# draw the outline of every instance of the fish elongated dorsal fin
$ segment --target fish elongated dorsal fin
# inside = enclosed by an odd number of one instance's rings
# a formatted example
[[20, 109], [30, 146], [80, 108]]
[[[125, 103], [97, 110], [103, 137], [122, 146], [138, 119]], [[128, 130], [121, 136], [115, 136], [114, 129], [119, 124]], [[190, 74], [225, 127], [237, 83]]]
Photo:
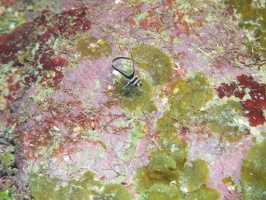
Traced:
[[[128, 79], [130, 79], [134, 78], [135, 71], [134, 60], [130, 58], [126, 57], [119, 57], [115, 58], [112, 62], [112, 66], [115, 70], [119, 72]], [[127, 60], [131, 60], [133, 64], [132, 67], [132, 73], [130, 74], [127, 72], [121, 69], [120, 69], [114, 65], [114, 62], [118, 60], [122, 60], [121, 59]]]

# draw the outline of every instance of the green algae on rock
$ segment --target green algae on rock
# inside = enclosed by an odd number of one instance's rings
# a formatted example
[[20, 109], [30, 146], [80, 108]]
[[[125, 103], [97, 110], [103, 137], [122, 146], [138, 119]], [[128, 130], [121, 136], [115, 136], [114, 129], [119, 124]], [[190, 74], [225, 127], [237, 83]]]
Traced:
[[[172, 157], [164, 154], [160, 154], [153, 157], [148, 165], [137, 169], [135, 179], [138, 186], [140, 192], [145, 194], [147, 199], [157, 199], [156, 195], [162, 199], [184, 199], [205, 199], [212, 199], [216, 200], [221, 199], [220, 194], [215, 190], [211, 188], [207, 188], [205, 185], [207, 184], [209, 175], [209, 170], [206, 162], [202, 160], [195, 160], [184, 164], [180, 167], [176, 165], [176, 163]], [[181, 196], [181, 191], [184, 196]], [[207, 198], [202, 198], [205, 196]]]
[[209, 188], [207, 188], [206, 185], [204, 185], [200, 187], [201, 188], [197, 190], [188, 194], [185, 199], [188, 200], [197, 200], [195, 199], [204, 200], [221, 200], [222, 198], [219, 192], [218, 193], [215, 189]]
[[171, 85], [171, 89], [172, 93], [170, 95], [169, 100], [171, 104], [168, 115], [173, 118], [180, 121], [189, 119], [190, 115], [194, 112], [200, 110], [204, 104], [206, 102], [212, 99], [213, 95], [212, 96], [212, 91], [213, 91], [209, 83], [206, 75], [202, 73], [195, 73], [193, 77], [190, 78], [186, 81], [182, 79], [179, 79]]
[[149, 83], [145, 80], [141, 80], [144, 86], [131, 89], [122, 89], [122, 84], [119, 84], [118, 87], [119, 93], [118, 100], [119, 104], [122, 109], [127, 109], [131, 112], [138, 110], [144, 110], [150, 113], [157, 110], [156, 106], [153, 104], [152, 99], [152, 89]]
[[168, 96], [167, 96], [169, 100], [170, 104], [170, 108], [164, 114], [162, 118], [157, 121], [157, 129], [163, 134], [167, 135], [171, 135], [177, 132], [177, 128], [173, 125], [176, 122], [182, 123], [191, 118], [191, 116], [196, 115], [196, 112], [201, 109], [205, 102], [210, 101], [213, 97], [213, 92], [212, 88], [207, 79], [206, 75], [202, 73], [196, 73], [191, 77], [187, 80], [181, 79], [176, 80], [175, 82], [171, 84], [170, 88], [170, 92]]
[[76, 180], [71, 180], [65, 183], [66, 186], [60, 186], [63, 181], [55, 178], [51, 179], [45, 176], [40, 176], [36, 174], [32, 174], [31, 177], [30, 191], [33, 198], [37, 200], [49, 200], [51, 199], [56, 200], [58, 199], [71, 200], [75, 199], [86, 200], [93, 198], [99, 199], [118, 200], [130, 200], [131, 198], [129, 191], [127, 191], [125, 187], [119, 184], [108, 184], [104, 185], [99, 182], [95, 180], [93, 172], [86, 172], [80, 179]]
[[15, 164], [15, 158], [14, 151], [10, 152], [7, 151], [7, 152], [2, 153], [0, 156], [0, 169], [1, 171], [5, 168], [12, 166]]
[[171, 174], [173, 170], [175, 170], [177, 168], [175, 160], [169, 156], [165, 155], [157, 155], [152, 158], [149, 165], [150, 170], [156, 172], [160, 172], [166, 174]]
[[31, 182], [30, 189], [31, 195], [35, 198], [33, 199], [39, 200], [52, 199], [56, 199], [55, 189], [57, 184], [61, 182], [60, 181], [59, 179], [49, 179], [48, 177], [44, 176], [40, 176], [36, 174], [32, 174], [31, 177]]
[[174, 185], [173, 186], [169, 186], [164, 184], [154, 184], [153, 186], [148, 189], [147, 194], [147, 200], [179, 200], [183, 199], [181, 193], [178, 188]]
[[103, 188], [103, 189], [98, 199], [105, 200], [128, 200], [132, 199], [132, 197], [128, 190], [124, 189], [126, 188], [120, 184], [106, 184]]
[[[226, 2], [234, 7], [236, 11], [241, 17], [239, 26], [244, 29], [252, 31], [254, 31], [255, 36], [256, 40], [251, 44], [247, 45], [248, 48], [252, 57], [259, 57], [259, 55], [262, 55], [265, 60], [266, 56], [266, 50], [265, 52], [266, 43], [266, 25], [265, 27], [266, 19], [266, 12], [265, 1], [256, 1], [256, 4], [254, 1], [250, 0], [245, 1], [239, 0], [227, 0]], [[250, 39], [246, 37], [247, 41]]]
[[239, 126], [234, 120], [234, 118], [241, 116], [242, 112], [242, 108], [241, 103], [236, 101], [230, 100], [228, 100], [227, 103], [215, 107], [210, 109], [207, 115], [207, 119], [209, 128], [215, 133], [219, 134], [226, 139], [231, 142], [235, 142], [239, 140], [242, 137], [243, 133]]
[[169, 185], [173, 181], [178, 182], [180, 175], [180, 173], [183, 168], [187, 155], [188, 155], [186, 151], [187, 145], [185, 142], [179, 142], [175, 141], [175, 142], [167, 144], [166, 146], [161, 146], [159, 150], [153, 151], [149, 153], [150, 163], [146, 166], [137, 169], [135, 179], [141, 191], [145, 191], [153, 185], [156, 184], [164, 184]]
[[131, 53], [134, 60], [138, 65], [138, 67], [144, 70], [149, 74], [150, 74], [151, 82], [154, 85], [159, 85], [167, 83], [172, 76], [173, 74], [173, 68], [171, 60], [169, 56], [161, 51], [161, 50], [155, 47], [146, 45], [142, 45], [136, 47], [132, 49], [132, 53]]
[[180, 175], [180, 179], [178, 184], [180, 188], [181, 191], [185, 192], [185, 193], [194, 191], [199, 189], [202, 185], [207, 184], [209, 171], [208, 167], [206, 162], [202, 160], [193, 160], [195, 161], [187, 162], [185, 165], [185, 166]]
[[243, 194], [243, 200], [266, 200], [266, 167], [265, 169], [266, 163], [266, 140], [264, 140], [261, 144], [253, 145], [255, 146], [251, 147], [248, 153], [246, 158], [243, 161], [243, 163], [241, 167], [241, 182]]
[[93, 37], [86, 37], [88, 38], [83, 38], [78, 40], [77, 45], [76, 47], [78, 52], [80, 52], [81, 56], [87, 56], [96, 59], [98, 59], [103, 56], [107, 56], [111, 55], [112, 51], [112, 48], [110, 44], [106, 41], [102, 39], [97, 39]]

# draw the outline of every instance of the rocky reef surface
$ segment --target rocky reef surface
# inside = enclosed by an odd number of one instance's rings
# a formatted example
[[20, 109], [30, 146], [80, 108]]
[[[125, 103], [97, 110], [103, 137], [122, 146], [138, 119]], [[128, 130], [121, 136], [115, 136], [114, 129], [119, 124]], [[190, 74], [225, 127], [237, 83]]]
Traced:
[[[266, 65], [265, 4], [261, 1], [211, 1], [147, 0], [83, 1], [67, 0], [38, 2], [13, 0], [0, 5], [0, 64], [0, 151], [0, 197], [8, 199], [145, 199], [265, 199], [265, 149], [266, 134], [265, 119], [266, 97], [265, 93]], [[128, 57], [134, 59], [135, 73], [142, 83], [142, 87], [123, 88], [129, 81], [113, 71], [112, 62], [115, 57]], [[123, 60], [121, 65], [133, 65]]]

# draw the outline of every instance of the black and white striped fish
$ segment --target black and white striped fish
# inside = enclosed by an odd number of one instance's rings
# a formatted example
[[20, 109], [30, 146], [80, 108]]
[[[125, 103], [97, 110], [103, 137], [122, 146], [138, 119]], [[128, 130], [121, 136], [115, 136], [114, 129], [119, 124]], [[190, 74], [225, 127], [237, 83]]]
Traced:
[[[134, 60], [130, 58], [126, 57], [119, 57], [115, 58], [112, 62], [112, 67], [121, 74], [129, 80], [130, 80], [123, 88], [123, 89], [128, 88], [130, 88], [132, 86], [138, 87], [142, 86], [142, 83], [136, 75], [135, 77], [135, 71]], [[132, 61], [132, 72], [130, 73], [127, 72], [121, 68], [121, 64], [120, 67], [114, 65], [114, 63], [118, 60], [128, 60]]]

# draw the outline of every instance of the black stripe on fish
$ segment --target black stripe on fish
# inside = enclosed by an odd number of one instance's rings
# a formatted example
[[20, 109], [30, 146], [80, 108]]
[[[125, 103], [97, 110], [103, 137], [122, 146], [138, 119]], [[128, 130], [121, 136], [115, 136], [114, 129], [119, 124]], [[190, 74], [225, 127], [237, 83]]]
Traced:
[[[130, 80], [123, 88], [124, 89], [129, 87], [133, 85], [133, 86], [138, 87], [142, 86], [142, 84], [138, 77], [134, 75], [135, 73], [135, 71], [134, 60], [130, 58], [126, 57], [119, 57], [115, 58], [112, 62], [112, 67], [121, 74], [125, 77]], [[120, 69], [114, 65], [114, 62], [118, 60], [122, 60], [121, 59], [127, 60], [131, 60], [133, 64], [132, 65], [132, 73], [130, 74], [121, 69]]]

